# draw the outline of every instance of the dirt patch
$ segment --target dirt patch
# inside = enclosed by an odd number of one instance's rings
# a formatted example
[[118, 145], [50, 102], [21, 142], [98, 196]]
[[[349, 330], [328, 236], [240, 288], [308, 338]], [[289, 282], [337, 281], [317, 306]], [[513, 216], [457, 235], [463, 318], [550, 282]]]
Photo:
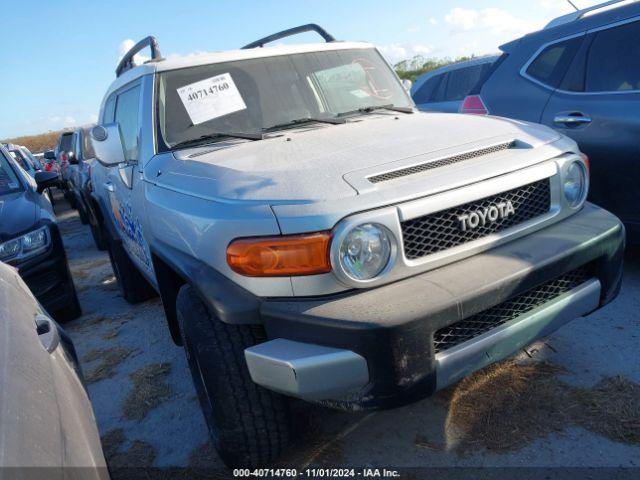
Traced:
[[640, 385], [633, 383], [622, 377], [618, 376], [611, 378], [606, 378], [592, 389], [586, 390], [576, 389], [574, 395], [581, 407], [580, 414], [576, 419], [577, 424], [600, 435], [621, 443], [640, 445]]
[[172, 390], [166, 379], [171, 370], [171, 365], [167, 363], [154, 363], [146, 366], [131, 374], [130, 377], [133, 382], [133, 387], [124, 402], [123, 407], [123, 415], [126, 420], [142, 420], [147, 414], [147, 413], [172, 397]]
[[122, 363], [135, 350], [122, 347], [113, 347], [108, 349], [98, 350], [92, 350], [83, 357], [82, 361], [88, 363], [100, 360], [99, 364], [85, 375], [85, 381], [89, 384], [105, 379], [113, 377], [115, 373], [115, 367]]
[[117, 336], [119, 332], [117, 328], [110, 328], [109, 330], [101, 335], [100, 338], [106, 341], [111, 340]]
[[565, 371], [560, 367], [546, 362], [521, 364], [505, 362], [490, 367], [465, 379], [447, 394], [451, 395], [446, 427], [447, 444], [462, 452], [483, 448], [497, 452], [505, 452], [519, 450], [534, 440], [576, 425], [619, 442], [634, 444], [640, 443], [640, 386], [622, 378], [606, 379], [591, 389], [581, 389], [561, 381], [557, 376]]
[[111, 262], [107, 259], [101, 258], [93, 261], [81, 264], [73, 267], [72, 272], [74, 279], [81, 282], [88, 279], [100, 269]]

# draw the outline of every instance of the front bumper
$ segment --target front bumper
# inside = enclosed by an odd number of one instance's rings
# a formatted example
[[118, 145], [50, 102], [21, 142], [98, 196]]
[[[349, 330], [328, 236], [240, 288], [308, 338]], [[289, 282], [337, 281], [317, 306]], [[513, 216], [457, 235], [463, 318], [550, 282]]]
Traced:
[[[344, 408], [390, 408], [423, 398], [476, 370], [510, 355], [575, 318], [589, 313], [614, 299], [621, 286], [625, 230], [617, 217], [588, 203], [582, 210], [566, 220], [481, 254], [386, 286], [329, 297], [293, 300], [272, 299], [262, 302], [260, 312], [270, 341], [245, 350], [248, 367], [254, 381], [268, 388], [305, 399], [322, 401]], [[444, 328], [491, 310], [581, 267], [588, 268], [588, 276], [577, 285], [490, 330], [436, 354], [433, 336]]]

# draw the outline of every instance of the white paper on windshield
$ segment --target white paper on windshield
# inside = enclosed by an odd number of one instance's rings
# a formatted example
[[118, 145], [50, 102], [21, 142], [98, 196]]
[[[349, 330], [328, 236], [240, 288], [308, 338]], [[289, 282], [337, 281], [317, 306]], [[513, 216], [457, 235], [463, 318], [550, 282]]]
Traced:
[[235, 112], [246, 109], [246, 105], [231, 76], [228, 72], [192, 84], [181, 87], [177, 91], [188, 113], [193, 125], [197, 125], [216, 118]]

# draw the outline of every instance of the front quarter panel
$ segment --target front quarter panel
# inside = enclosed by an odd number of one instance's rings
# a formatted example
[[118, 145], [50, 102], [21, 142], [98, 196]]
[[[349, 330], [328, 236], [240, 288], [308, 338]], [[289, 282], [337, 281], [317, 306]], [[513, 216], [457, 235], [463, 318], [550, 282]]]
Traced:
[[279, 235], [281, 230], [269, 205], [240, 202], [216, 202], [159, 187], [147, 181], [145, 187], [146, 219], [145, 232], [149, 232], [148, 239], [151, 250], [164, 250], [163, 246], [168, 246], [204, 263], [242, 287], [258, 296], [291, 296], [292, 292], [290, 277], [260, 278], [241, 276], [230, 269], [226, 260], [226, 249], [229, 243], [236, 238], [258, 236]]

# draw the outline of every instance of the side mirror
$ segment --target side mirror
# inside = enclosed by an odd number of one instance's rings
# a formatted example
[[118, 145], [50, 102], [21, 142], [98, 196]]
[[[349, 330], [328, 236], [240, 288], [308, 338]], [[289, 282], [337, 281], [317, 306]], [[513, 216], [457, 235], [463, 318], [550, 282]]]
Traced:
[[69, 164], [76, 165], [79, 163], [78, 159], [73, 151], [69, 151], [68, 153], [67, 151], [67, 156]]
[[105, 125], [97, 125], [91, 129], [91, 139], [96, 159], [105, 166], [113, 166], [126, 162], [123, 143], [118, 123], [112, 123]]
[[413, 85], [413, 83], [411, 80], [407, 79], [402, 79], [402, 84], [406, 91], [410, 91]]
[[55, 160], [56, 156], [55, 157], [55, 152], [52, 150], [48, 150], [44, 152], [44, 158], [48, 160]]
[[56, 186], [58, 183], [58, 176], [57, 172], [37, 171], [34, 176], [35, 181], [37, 185], [37, 191], [40, 195], [45, 189]]

